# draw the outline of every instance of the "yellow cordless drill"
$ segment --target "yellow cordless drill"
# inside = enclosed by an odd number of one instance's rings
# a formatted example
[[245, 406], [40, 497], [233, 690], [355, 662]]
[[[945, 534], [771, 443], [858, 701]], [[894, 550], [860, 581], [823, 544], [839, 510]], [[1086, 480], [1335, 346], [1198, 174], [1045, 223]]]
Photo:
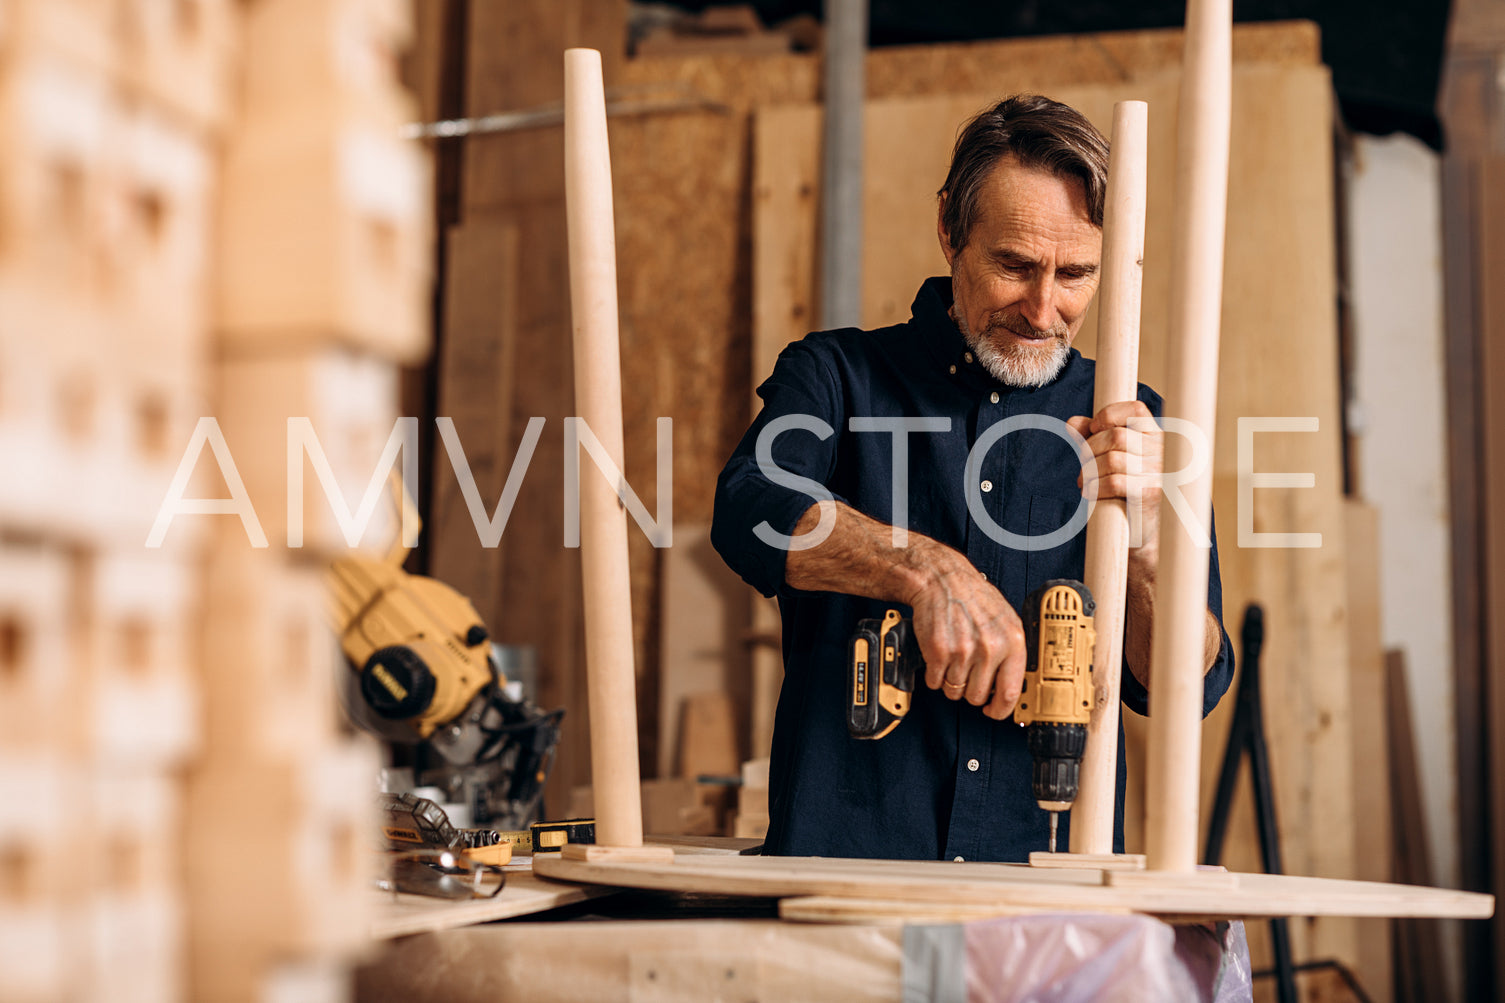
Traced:
[[1093, 699], [1092, 666], [1095, 646], [1094, 601], [1087, 587], [1078, 581], [1061, 579], [1049, 581], [1028, 599], [1025, 626], [1028, 662], [1023, 689], [1014, 712], [1015, 721], [1027, 727], [1028, 744], [1033, 761], [1032, 792], [1039, 806], [1050, 813], [1049, 851], [1055, 853], [1059, 812], [1069, 810], [1078, 793], [1080, 764], [1084, 752]]
[[[1027, 662], [1023, 688], [1013, 716], [1016, 723], [1027, 727], [1027, 739], [1033, 761], [1032, 792], [1040, 807], [1050, 813], [1050, 851], [1055, 852], [1059, 812], [1070, 808], [1078, 792], [1080, 762], [1084, 752], [1093, 699], [1092, 665], [1095, 645], [1094, 600], [1085, 585], [1075, 580], [1060, 579], [1048, 581], [1026, 600], [1024, 614]], [[916, 678], [923, 674], [924, 664], [909, 620], [890, 608], [882, 619], [860, 620], [848, 646], [848, 691], [847, 722], [850, 736], [860, 739], [879, 739], [890, 733], [909, 711]]]

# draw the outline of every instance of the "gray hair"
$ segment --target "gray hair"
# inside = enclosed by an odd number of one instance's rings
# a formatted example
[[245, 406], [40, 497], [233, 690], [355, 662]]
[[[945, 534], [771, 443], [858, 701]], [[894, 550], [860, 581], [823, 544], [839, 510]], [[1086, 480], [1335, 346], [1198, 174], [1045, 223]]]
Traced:
[[1047, 171], [1061, 178], [1077, 178], [1084, 184], [1089, 218], [1093, 225], [1102, 227], [1108, 160], [1108, 142], [1084, 116], [1065, 104], [1037, 95], [1016, 95], [975, 116], [963, 128], [957, 140], [945, 185], [937, 195], [943, 200], [942, 223], [952, 247], [958, 251], [965, 247], [978, 214], [981, 188], [995, 166], [1004, 158], [1015, 157], [1023, 166]]

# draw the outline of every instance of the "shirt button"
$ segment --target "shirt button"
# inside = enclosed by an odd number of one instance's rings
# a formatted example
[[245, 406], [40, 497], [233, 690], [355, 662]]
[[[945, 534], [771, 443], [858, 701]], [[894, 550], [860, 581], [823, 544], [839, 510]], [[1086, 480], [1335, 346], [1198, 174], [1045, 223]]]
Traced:
[[968, 759], [967, 765], [967, 769], [972, 772], [976, 772], [980, 767], [980, 762], [976, 758]]
[[990, 399], [991, 403], [995, 404], [999, 403], [1000, 399], [1000, 395], [996, 392], [991, 392]]
[[980, 485], [981, 491], [985, 493], [991, 492], [993, 485], [990, 480], [983, 480]]
[[953, 375], [957, 372], [957, 368], [954, 364], [949, 367], [949, 373]]
[[964, 361], [969, 364], [974, 361], [972, 353], [968, 352], [964, 354]]
[[959, 855], [954, 858], [954, 862], [964, 862], [964, 857]]

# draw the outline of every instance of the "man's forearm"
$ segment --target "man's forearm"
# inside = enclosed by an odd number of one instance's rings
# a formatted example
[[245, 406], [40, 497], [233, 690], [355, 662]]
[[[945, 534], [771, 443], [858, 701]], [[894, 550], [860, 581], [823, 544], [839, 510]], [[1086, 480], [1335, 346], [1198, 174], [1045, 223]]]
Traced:
[[[931, 538], [910, 530], [906, 547], [893, 546], [893, 528], [838, 502], [834, 529], [820, 545], [786, 554], [785, 583], [797, 589], [839, 592], [909, 605], [914, 613], [913, 626], [926, 665], [925, 684], [953, 700], [964, 699], [998, 721], [1011, 714], [1022, 686], [1025, 661], [1023, 628], [1017, 613], [962, 553]], [[819, 521], [819, 506], [809, 508], [795, 526], [795, 536], [813, 530]]]
[[[892, 542], [892, 528], [838, 501], [835, 526], [824, 542], [810, 549], [789, 551], [786, 558], [785, 581], [793, 588], [810, 591], [831, 591], [908, 604], [924, 583], [927, 569], [926, 554], [941, 545], [927, 537], [911, 532], [908, 547], [895, 547]], [[799, 520], [792, 535], [797, 538], [815, 529], [820, 515], [818, 504], [810, 507]]]
[[[1125, 655], [1130, 670], [1138, 681], [1148, 689], [1150, 684], [1150, 668], [1155, 607], [1155, 572], [1153, 568], [1134, 568], [1131, 561], [1126, 598]], [[1205, 674], [1217, 660], [1221, 645], [1221, 629], [1215, 616], [1208, 609], [1205, 613], [1203, 670]]]

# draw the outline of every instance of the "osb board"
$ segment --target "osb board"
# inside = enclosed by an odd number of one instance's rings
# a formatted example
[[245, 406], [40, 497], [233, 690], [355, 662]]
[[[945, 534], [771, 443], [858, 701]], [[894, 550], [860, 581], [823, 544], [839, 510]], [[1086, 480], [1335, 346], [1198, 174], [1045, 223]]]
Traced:
[[1171, 874], [1158, 884], [1147, 871], [1139, 873], [1148, 880], [1128, 885], [1104, 884], [1104, 870], [1031, 868], [1026, 865], [937, 861], [901, 861], [824, 858], [703, 856], [678, 858], [673, 863], [595, 863], [563, 859], [535, 860], [535, 873], [549, 879], [650, 889], [781, 898], [815, 896], [962, 904], [995, 904], [1044, 908], [1127, 910], [1158, 915], [1236, 918], [1279, 916], [1394, 916], [1484, 918], [1493, 913], [1493, 896], [1444, 889], [1284, 875], [1237, 874], [1233, 887], [1180, 882]]
[[390, 943], [371, 964], [355, 972], [356, 998], [367, 1003], [451, 1003], [458, 1000], [587, 1000], [593, 1003], [654, 1003], [658, 1001], [765, 1000], [819, 1000], [834, 1003], [898, 1003], [902, 998], [902, 935], [890, 926], [796, 927], [773, 920], [719, 920], [595, 921], [583, 926], [522, 922], [459, 929]]
[[[872, 98], [971, 93], [1000, 95], [1045, 84], [1110, 85], [1180, 64], [1184, 33], [1178, 28], [1163, 29], [1100, 33], [878, 49], [870, 54], [867, 66], [868, 94]], [[1305, 20], [1234, 25], [1232, 52], [1234, 63], [1270, 63], [1310, 66], [1320, 61], [1320, 33], [1316, 24]]]
[[[1347, 666], [1346, 595], [1339, 443], [1329, 79], [1321, 66], [1236, 65], [1218, 424], [1215, 465], [1226, 622], [1235, 640], [1244, 605], [1255, 598], [1267, 607], [1266, 692], [1280, 695], [1279, 712], [1267, 716], [1284, 859], [1288, 872], [1346, 878], [1354, 866], [1348, 676], [1343, 670], [1311, 672], [1310, 665]], [[867, 126], [865, 324], [877, 325], [905, 319], [912, 294], [925, 276], [945, 271], [934, 233], [935, 196], [958, 124], [988, 102], [984, 96], [869, 102]], [[1138, 97], [1150, 103], [1150, 160], [1140, 375], [1150, 385], [1165, 386], [1170, 238], [1178, 75], [1171, 73], [1106, 87], [1049, 89], [1106, 129], [1115, 100]], [[792, 245], [814, 226], [790, 214], [816, 211], [816, 199], [798, 196], [816, 169], [820, 109], [810, 106], [760, 112], [758, 137], [779, 169], [757, 176], [757, 233], [787, 244], [756, 248], [755, 261], [777, 266], [799, 251]], [[1316, 416], [1320, 432], [1264, 434], [1255, 441], [1255, 470], [1315, 472], [1316, 489], [1256, 492], [1252, 522], [1255, 532], [1322, 532], [1321, 549], [1241, 549], [1238, 544], [1237, 419], [1243, 416]], [[764, 270], [756, 293], [760, 322], [754, 356], [766, 364], [799, 328], [788, 294], [808, 296], [814, 281]], [[1357, 946], [1351, 922], [1326, 919], [1294, 925], [1293, 938], [1300, 957], [1336, 956], [1353, 963]], [[1260, 861], [1246, 795], [1236, 800], [1225, 861], [1239, 870], [1257, 869]], [[1130, 752], [1129, 836], [1141, 833], [1144, 722], [1130, 717], [1125, 730]], [[1208, 721], [1204, 742], [1204, 801], [1209, 801], [1234, 702], [1228, 699]], [[1095, 313], [1088, 318], [1076, 345], [1094, 355]]]
[[[969, 93], [1002, 93], [1049, 84], [1113, 84], [1180, 63], [1184, 38], [1181, 29], [1170, 28], [910, 46], [887, 46], [869, 51], [866, 62], [866, 92], [871, 99]], [[647, 56], [628, 60], [620, 66], [620, 80], [627, 87], [670, 84], [743, 111], [754, 105], [818, 100], [822, 82], [820, 57], [814, 54]], [[1320, 31], [1311, 21], [1276, 21], [1234, 25], [1233, 56], [1236, 63], [1316, 64], [1320, 59]]]
[[391, 894], [373, 893], [370, 930], [374, 939], [387, 939], [540, 913], [563, 906], [614, 893], [621, 890], [610, 886], [583, 884], [565, 884], [545, 881], [526, 871], [508, 868], [503, 890], [493, 898], [452, 901], [405, 893]]

